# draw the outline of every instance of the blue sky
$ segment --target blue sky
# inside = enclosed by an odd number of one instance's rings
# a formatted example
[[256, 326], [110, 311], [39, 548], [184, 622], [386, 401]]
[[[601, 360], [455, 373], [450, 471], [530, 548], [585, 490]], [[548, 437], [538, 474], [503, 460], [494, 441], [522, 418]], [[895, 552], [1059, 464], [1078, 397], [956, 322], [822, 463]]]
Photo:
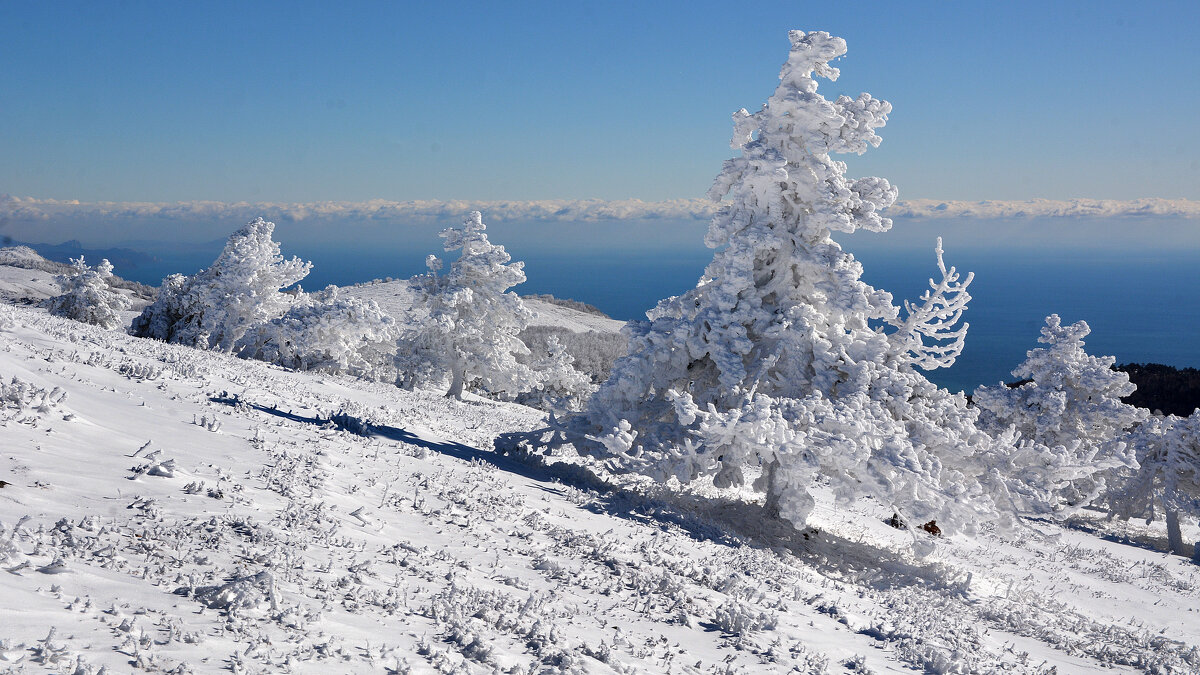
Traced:
[[86, 201], [293, 201], [391, 199], [676, 199], [701, 197], [729, 151], [730, 114], [739, 107], [758, 108], [774, 88], [790, 28], [831, 31], [850, 43], [839, 82], [822, 86], [825, 94], [869, 92], [896, 106], [879, 149], [847, 159], [852, 175], [879, 174], [899, 185], [902, 199], [1200, 198], [1200, 47], [1198, 3], [1017, 2], [855, 3], [768, 2], [606, 3], [306, 3], [8, 2], [0, 6], [0, 194]]

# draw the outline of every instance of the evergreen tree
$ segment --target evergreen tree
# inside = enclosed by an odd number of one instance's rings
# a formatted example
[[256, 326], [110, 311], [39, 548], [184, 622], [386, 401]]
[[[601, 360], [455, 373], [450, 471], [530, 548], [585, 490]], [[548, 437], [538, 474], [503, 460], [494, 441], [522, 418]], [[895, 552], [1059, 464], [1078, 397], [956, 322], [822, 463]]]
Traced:
[[1200, 410], [1185, 418], [1172, 415], [1162, 417], [1156, 416], [1139, 425], [1122, 439], [1133, 448], [1139, 467], [1110, 484], [1107, 498], [1113, 513], [1123, 518], [1144, 517], [1149, 522], [1157, 516], [1156, 505], [1161, 505], [1167, 528], [1169, 549], [1174, 553], [1187, 556], [1200, 555], [1200, 543], [1190, 546], [1184, 543], [1180, 521], [1180, 514], [1188, 514], [1194, 519], [1200, 516]]
[[978, 430], [964, 397], [938, 389], [913, 369], [949, 366], [961, 351], [967, 326], [958, 324], [969, 296], [956, 270], [943, 266], [939, 241], [937, 260], [942, 277], [917, 305], [894, 306], [891, 295], [861, 281], [862, 265], [830, 238], [833, 232], [887, 231], [893, 224], [879, 213], [896, 199], [896, 190], [883, 178], [846, 178], [846, 165], [831, 154], [863, 152], [881, 141], [875, 130], [885, 124], [891, 105], [865, 94], [830, 101], [818, 94], [816, 77], [835, 79], [840, 72], [829, 63], [846, 52], [845, 41], [825, 33], [792, 31], [790, 55], [781, 72], [779, 88], [758, 113], [735, 112], [733, 145], [742, 155], [727, 161], [708, 196], [726, 200], [711, 223], [705, 242], [717, 251], [695, 289], [659, 303], [645, 321], [628, 325], [629, 351], [589, 403], [585, 424], [594, 439], [627, 465], [663, 478], [673, 476], [685, 482], [709, 475], [720, 485], [735, 485], [756, 474], [755, 487], [766, 493], [768, 510], [801, 525], [814, 503], [807, 490], [821, 477], [828, 478], [845, 501], [868, 494], [893, 507], [908, 521], [967, 527], [981, 515], [993, 515], [997, 499], [1019, 507], [1032, 498], [988, 468], [1010, 454], [1012, 437], [996, 439]]
[[512, 398], [521, 392], [536, 388], [536, 376], [530, 368], [517, 362], [516, 355], [527, 353], [527, 348], [518, 336], [532, 316], [519, 297], [507, 289], [525, 281], [522, 262], [513, 262], [503, 246], [489, 243], [481, 213], [476, 211], [469, 214], [461, 227], [444, 229], [440, 234], [447, 252], [462, 251], [446, 275], [439, 275], [442, 261], [432, 254], [428, 259], [429, 274], [419, 278], [416, 285], [429, 310], [428, 318], [419, 329], [403, 338], [398, 356], [398, 367], [401, 372], [400, 385], [411, 386], [449, 380], [447, 395], [460, 399], [466, 389], [477, 389], [488, 394]]
[[1127, 429], [1146, 419], [1147, 411], [1121, 402], [1121, 398], [1130, 395], [1136, 389], [1126, 373], [1113, 370], [1114, 357], [1094, 357], [1086, 353], [1083, 340], [1091, 331], [1084, 320], [1064, 327], [1058, 314], [1048, 316], [1038, 341], [1046, 346], [1030, 350], [1025, 361], [1012, 371], [1013, 376], [1027, 381], [1013, 388], [1002, 384], [976, 389], [973, 399], [982, 411], [980, 425], [994, 432], [1011, 427], [1024, 439], [1043, 445], [1063, 457], [1063, 466], [1074, 465], [1076, 475], [1063, 482], [1060, 492], [1065, 504], [1080, 506], [1089, 503], [1104, 489], [1104, 473], [1112, 468], [1135, 466], [1134, 450], [1120, 439]]

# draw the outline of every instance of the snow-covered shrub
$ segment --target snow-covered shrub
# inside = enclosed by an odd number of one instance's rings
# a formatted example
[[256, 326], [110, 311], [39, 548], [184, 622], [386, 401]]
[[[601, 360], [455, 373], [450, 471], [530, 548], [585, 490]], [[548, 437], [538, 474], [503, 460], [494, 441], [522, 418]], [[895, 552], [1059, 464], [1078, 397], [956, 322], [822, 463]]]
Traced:
[[0, 332], [11, 332], [16, 330], [20, 324], [15, 312], [11, 309], [4, 306], [0, 306]]
[[36, 423], [38, 418], [60, 410], [68, 396], [67, 392], [59, 387], [54, 387], [49, 391], [14, 376], [7, 384], [0, 378], [0, 425], [11, 420], [23, 423]]
[[778, 617], [734, 600], [730, 600], [718, 607], [713, 618], [713, 624], [720, 630], [728, 634], [740, 635], [753, 633], [762, 630], [774, 630], [778, 624]]
[[1193, 555], [1196, 549], [1184, 543], [1180, 526], [1180, 513], [1188, 514], [1194, 518], [1200, 517], [1200, 410], [1185, 418], [1174, 416], [1152, 417], [1121, 438], [1134, 450], [1139, 467], [1136, 472], [1128, 472], [1112, 481], [1106, 496], [1113, 513], [1123, 518], [1142, 517], [1152, 521], [1157, 513], [1156, 506], [1161, 506], [1167, 524], [1169, 545], [1172, 552], [1182, 555]]
[[111, 264], [106, 258], [93, 268], [86, 266], [83, 256], [72, 260], [72, 272], [55, 277], [62, 291], [60, 295], [47, 300], [45, 305], [51, 314], [109, 329], [116, 328], [121, 322], [120, 312], [129, 309], [131, 303], [126, 296], [111, 289], [109, 282], [113, 277]]
[[575, 359], [563, 346], [555, 335], [550, 335], [544, 346], [544, 352], [536, 358], [525, 361], [536, 375], [536, 387], [530, 391], [524, 392], [517, 397], [518, 402], [545, 409], [579, 410], [596, 389], [588, 375], [576, 369], [574, 365]]
[[311, 264], [295, 257], [284, 261], [278, 244], [271, 239], [275, 225], [258, 217], [233, 234], [212, 266], [189, 277], [177, 274], [165, 278], [155, 301], [131, 325], [131, 334], [192, 346], [230, 352], [248, 330], [282, 315], [295, 299], [295, 295], [281, 291], [303, 279], [311, 269]]
[[1061, 497], [1067, 504], [1082, 505], [1091, 502], [1104, 487], [1104, 472], [1111, 469], [1135, 466], [1134, 450], [1121, 440], [1122, 433], [1147, 417], [1146, 411], [1124, 403], [1120, 399], [1136, 390], [1126, 373], [1113, 370], [1114, 357], [1094, 357], [1086, 353], [1083, 340], [1091, 331], [1085, 321], [1063, 326], [1058, 314], [1047, 316], [1039, 341], [1045, 346], [1028, 351], [1026, 360], [1011, 372], [1014, 376], [1027, 381], [1013, 388], [1002, 384], [977, 388], [973, 399], [981, 411], [980, 424], [986, 430], [996, 432], [1012, 427], [1023, 439], [1046, 446], [1060, 460], [1059, 465], [1064, 471], [1072, 467], [1073, 475], [1063, 474]]
[[575, 369], [587, 375], [594, 384], [606, 381], [610, 375], [614, 362], [626, 354], [627, 344], [625, 337], [619, 333], [595, 331], [576, 332], [564, 327], [539, 325], [528, 327], [519, 334], [519, 338], [526, 344], [530, 352], [528, 356], [517, 358], [522, 362], [528, 364], [550, 355], [549, 343], [554, 338], [574, 361], [573, 365]]
[[461, 227], [444, 229], [440, 234], [447, 252], [462, 251], [446, 275], [438, 275], [443, 261], [432, 255], [427, 258], [430, 273], [415, 279], [416, 290], [429, 311], [428, 321], [400, 339], [397, 361], [401, 386], [436, 385], [449, 381], [447, 395], [461, 399], [465, 389], [476, 389], [487, 394], [512, 397], [536, 387], [536, 377], [531, 369], [517, 361], [516, 356], [528, 351], [518, 336], [532, 316], [519, 297], [507, 289], [525, 281], [522, 262], [513, 262], [503, 246], [489, 243], [481, 213], [476, 211], [469, 214]]
[[395, 320], [380, 309], [376, 303], [340, 294], [338, 287], [330, 286], [323, 291], [312, 294], [301, 294], [282, 316], [251, 327], [236, 344], [235, 351], [241, 357], [262, 360], [291, 368], [345, 374], [368, 379], [392, 379], [395, 374], [393, 362], [398, 331]]
[[962, 397], [937, 388], [915, 370], [949, 366], [961, 350], [967, 327], [957, 325], [969, 296], [955, 269], [943, 266], [939, 244], [936, 257], [941, 275], [919, 304], [892, 305], [892, 296], [861, 281], [862, 265], [831, 239], [831, 232], [887, 231], [893, 223], [879, 213], [896, 199], [896, 190], [884, 178], [846, 178], [846, 165], [831, 154], [863, 152], [881, 141], [875, 130], [885, 124], [891, 105], [865, 94], [829, 101], [817, 93], [816, 77], [836, 78], [840, 72], [828, 63], [846, 52], [845, 41], [825, 33], [792, 31], [790, 53], [777, 90], [758, 113], [735, 112], [733, 145], [742, 155], [727, 162], [708, 195], [714, 200], [727, 199], [711, 223], [705, 242], [717, 251], [695, 289], [659, 303], [646, 321], [627, 324], [628, 352], [592, 399], [580, 430], [612, 451], [629, 445], [617, 458], [631, 468], [685, 481], [712, 476], [720, 485], [735, 485], [756, 475], [755, 487], [765, 492], [769, 510], [800, 527], [814, 503], [808, 491], [818, 476], [828, 478], [842, 498], [872, 495], [913, 523], [936, 518], [940, 527], [964, 527], [993, 512], [995, 495], [1007, 498], [1002, 479], [988, 474], [987, 467], [1004, 448], [974, 425], [977, 414]]

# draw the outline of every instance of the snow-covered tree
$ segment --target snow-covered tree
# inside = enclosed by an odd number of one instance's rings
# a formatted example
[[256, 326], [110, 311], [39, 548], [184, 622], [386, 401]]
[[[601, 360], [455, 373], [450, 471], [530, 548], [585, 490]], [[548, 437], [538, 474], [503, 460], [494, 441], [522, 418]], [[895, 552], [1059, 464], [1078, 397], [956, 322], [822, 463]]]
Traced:
[[489, 243], [481, 213], [476, 211], [469, 214], [461, 227], [448, 228], [440, 232], [446, 252], [462, 251], [446, 275], [439, 275], [443, 261], [432, 255], [426, 260], [431, 272], [415, 281], [429, 312], [428, 318], [419, 329], [401, 339], [397, 363], [401, 373], [399, 383], [406, 386], [429, 384], [432, 380], [449, 381], [447, 395], [461, 399], [465, 390], [473, 388], [492, 395], [511, 397], [536, 387], [536, 375], [531, 369], [517, 361], [516, 356], [528, 351], [518, 336], [532, 316], [519, 297], [507, 289], [525, 281], [522, 262], [513, 262], [503, 246]]
[[1104, 487], [1104, 472], [1110, 469], [1136, 466], [1133, 449], [1119, 439], [1126, 430], [1146, 418], [1148, 411], [1123, 403], [1120, 399], [1136, 390], [1126, 373], [1113, 370], [1114, 357], [1096, 357], [1086, 353], [1083, 340], [1091, 331], [1084, 320], [1064, 327], [1058, 314], [1047, 317], [1038, 341], [1046, 346], [1030, 350], [1025, 361], [1012, 371], [1013, 376], [1027, 381], [1016, 387], [1001, 385], [977, 388], [973, 399], [982, 411], [980, 422], [983, 428], [993, 431], [1013, 427], [1023, 439], [1047, 446], [1066, 459], [1066, 463], [1076, 467], [1076, 476], [1063, 484], [1062, 497], [1068, 504], [1081, 505], [1091, 502]]
[[309, 273], [312, 264], [295, 257], [286, 261], [280, 253], [280, 245], [271, 239], [275, 225], [259, 217], [231, 235], [222, 252], [210, 267], [193, 276], [173, 275], [164, 280], [157, 297], [131, 325], [133, 335], [229, 352], [248, 330], [282, 315], [295, 299], [295, 295], [281, 291], [297, 283]]
[[830, 101], [818, 94], [816, 77], [835, 79], [840, 72], [829, 63], [846, 52], [845, 41], [825, 33], [792, 31], [790, 56], [781, 71], [779, 88], [758, 113], [735, 112], [733, 145], [742, 155], [727, 161], [708, 196], [726, 200], [711, 223], [705, 242], [717, 251], [695, 289], [659, 303], [645, 321], [628, 324], [629, 351], [589, 403], [585, 426], [593, 438], [629, 465], [653, 474], [687, 481], [710, 475], [721, 485], [738, 484], [757, 473], [756, 487], [766, 493], [768, 509], [800, 526], [813, 504], [808, 491], [819, 475], [828, 478], [844, 499], [872, 494], [912, 523], [937, 518], [939, 524], [962, 527], [994, 511], [994, 500], [1014, 500], [1016, 493], [987, 469], [1012, 443], [980, 432], [965, 398], [939, 389], [913, 369], [949, 366], [961, 350], [967, 327], [957, 325], [969, 296], [956, 270], [944, 266], [939, 242], [937, 260], [942, 277], [917, 304], [893, 305], [891, 295], [861, 281], [862, 265], [831, 238], [831, 232], [887, 231], [893, 223], [879, 213], [896, 200], [896, 190], [884, 178], [846, 178], [846, 165], [830, 155], [862, 152], [881, 141], [875, 130], [885, 124], [891, 105], [865, 94]]
[[395, 378], [394, 361], [398, 329], [395, 320], [380, 309], [373, 300], [366, 301], [341, 295], [337, 286], [329, 286], [323, 291], [313, 294], [302, 294], [281, 317], [253, 326], [239, 341], [235, 349], [239, 356], [266, 361], [292, 368], [344, 374], [375, 380]]
[[1149, 523], [1157, 514], [1156, 506], [1161, 506], [1167, 527], [1169, 548], [1175, 554], [1191, 556], [1200, 551], [1200, 543], [1190, 546], [1184, 542], [1180, 522], [1180, 513], [1200, 518], [1200, 409], [1187, 418], [1154, 416], [1122, 438], [1133, 450], [1140, 468], [1112, 480], [1106, 496], [1113, 513], [1123, 518], [1144, 517]]
[[46, 305], [50, 313], [77, 321], [100, 326], [111, 330], [121, 323], [120, 312], [129, 309], [130, 301], [126, 296], [112, 289], [108, 283], [112, 276], [113, 266], [106, 258], [93, 268], [86, 265], [83, 256], [72, 260], [72, 272], [57, 276], [56, 281], [62, 290], [61, 294], [47, 300]]

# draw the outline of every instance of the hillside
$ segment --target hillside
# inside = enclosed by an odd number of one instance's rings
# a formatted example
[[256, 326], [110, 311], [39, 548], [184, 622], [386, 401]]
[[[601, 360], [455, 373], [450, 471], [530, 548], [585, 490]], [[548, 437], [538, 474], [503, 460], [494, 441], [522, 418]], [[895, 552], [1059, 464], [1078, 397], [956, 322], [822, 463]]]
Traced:
[[1161, 530], [1085, 516], [1069, 528], [1035, 522], [1015, 537], [950, 538], [923, 561], [908, 553], [909, 534], [885, 526], [886, 515], [866, 502], [848, 511], [826, 499], [818, 506], [817, 527], [801, 536], [771, 524], [745, 494], [677, 492], [630, 478], [498, 456], [489, 449], [496, 434], [539, 426], [542, 415], [524, 407], [474, 399], [459, 403], [431, 393], [301, 373], [107, 332], [20, 307], [0, 307], [0, 374], [6, 384], [0, 481], [0, 563], [8, 572], [0, 618], [0, 668], [7, 672], [69, 671], [234, 672], [875, 672], [1195, 672], [1200, 666], [1200, 566], [1146, 547], [1162, 547]]

